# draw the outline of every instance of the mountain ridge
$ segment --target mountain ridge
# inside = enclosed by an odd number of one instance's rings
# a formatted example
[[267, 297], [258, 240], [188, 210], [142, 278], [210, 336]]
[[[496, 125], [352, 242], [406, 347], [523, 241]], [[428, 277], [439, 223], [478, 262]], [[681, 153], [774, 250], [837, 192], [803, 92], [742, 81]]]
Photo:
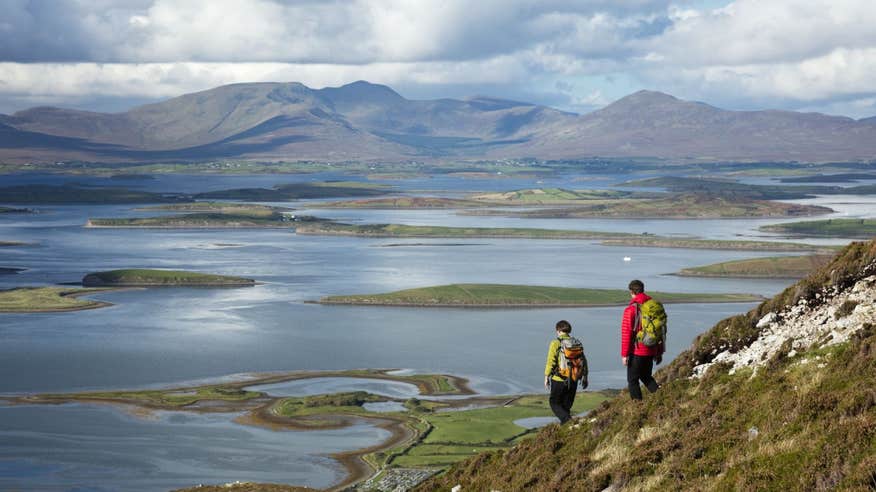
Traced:
[[[103, 162], [215, 159], [219, 158], [340, 161], [349, 160], [498, 159], [531, 157], [541, 159], [584, 159], [594, 157], [642, 157], [698, 160], [864, 161], [876, 159], [876, 117], [857, 120], [845, 117], [787, 111], [729, 111], [700, 102], [686, 101], [658, 91], [640, 90], [593, 112], [581, 115], [534, 104], [479, 95], [463, 99], [408, 100], [390, 87], [361, 80], [341, 86], [313, 89], [297, 82], [267, 82], [231, 84], [140, 106], [116, 114], [39, 106], [0, 117], [6, 135], [0, 144], [0, 159], [7, 162], [52, 160], [69, 152], [70, 158]], [[74, 145], [65, 138], [77, 139]]]

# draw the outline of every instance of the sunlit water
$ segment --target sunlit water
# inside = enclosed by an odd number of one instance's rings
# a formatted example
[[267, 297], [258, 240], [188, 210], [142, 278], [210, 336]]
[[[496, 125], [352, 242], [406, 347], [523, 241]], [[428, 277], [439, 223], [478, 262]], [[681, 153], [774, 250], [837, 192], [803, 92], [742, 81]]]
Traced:
[[[0, 287], [76, 282], [89, 272], [119, 268], [173, 268], [249, 277], [264, 283], [255, 287], [234, 289], [165, 288], [104, 293], [92, 296], [115, 304], [108, 309], [56, 314], [0, 314], [0, 394], [156, 387], [250, 372], [387, 368], [450, 373], [469, 378], [480, 394], [540, 393], [545, 354], [556, 320], [567, 319], [584, 343], [591, 369], [590, 388], [624, 387], [625, 375], [619, 359], [618, 330], [621, 308], [465, 309], [328, 306], [304, 303], [327, 295], [378, 292], [453, 283], [495, 283], [623, 289], [632, 277], [644, 280], [649, 289], [676, 292], [745, 292], [772, 296], [790, 281], [686, 278], [670, 275], [682, 268], [776, 253], [606, 247], [592, 241], [393, 239], [298, 236], [288, 230], [143, 230], [83, 229], [86, 218], [154, 214], [125, 206], [38, 206], [39, 215], [0, 215], [0, 240], [27, 241], [38, 246], [0, 248], [0, 267], [27, 268], [18, 275], [0, 275]], [[371, 445], [387, 437], [383, 431], [364, 425], [326, 433], [286, 433], [240, 427], [227, 415], [161, 414], [156, 420], [141, 420], [103, 406], [69, 405], [57, 407], [0, 407], [0, 489], [61, 490], [152, 490], [236, 480], [272, 481], [324, 486], [339, 480], [337, 465], [324, 454]], [[312, 202], [287, 204], [308, 213], [363, 223], [390, 222], [413, 224], [536, 227], [649, 233], [721, 239], [779, 237], [757, 232], [757, 226], [779, 220], [676, 220], [524, 219], [462, 216], [450, 211], [375, 211], [321, 210]], [[186, 192], [312, 180], [314, 176], [168, 177], [130, 183], [88, 178], [17, 176], [3, 184], [70, 181]], [[671, 304], [668, 359], [675, 356], [718, 320], [751, 309], [751, 304]], [[395, 398], [414, 396], [417, 389], [401, 383], [313, 380], [276, 385], [268, 392], [295, 395], [354, 390], [382, 391]], [[421, 179], [392, 183], [405, 189], [452, 193], [537, 186], [531, 180]], [[876, 208], [871, 197], [829, 197], [799, 202], [823, 204], [837, 209], [835, 216], [872, 217]], [[604, 187], [623, 179], [600, 177], [564, 185], [575, 188]]]

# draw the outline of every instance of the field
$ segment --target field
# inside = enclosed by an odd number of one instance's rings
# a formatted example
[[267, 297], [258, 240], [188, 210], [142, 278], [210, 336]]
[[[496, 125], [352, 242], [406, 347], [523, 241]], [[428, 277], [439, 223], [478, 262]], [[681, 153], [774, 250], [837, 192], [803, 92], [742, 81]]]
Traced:
[[683, 269], [678, 275], [685, 276], [756, 278], [802, 278], [826, 265], [834, 257], [830, 255], [809, 255], [807, 256], [787, 256], [739, 260]]
[[[554, 287], [486, 284], [454, 284], [448, 285], [405, 290], [384, 294], [332, 296], [322, 298], [319, 302], [325, 304], [456, 307], [579, 306], [626, 305], [629, 301], [629, 293], [625, 290], [589, 289]], [[653, 292], [652, 295], [666, 303], [681, 302], [748, 302], [762, 300], [759, 296], [744, 294], [682, 294]]]
[[844, 238], [867, 239], [876, 236], [876, 219], [829, 219], [813, 221], [797, 222], [764, 226], [759, 229], [764, 231], [784, 233], [795, 236], [811, 236]]
[[109, 306], [109, 303], [85, 299], [78, 299], [79, 296], [103, 291], [107, 289], [77, 289], [53, 287], [24, 287], [0, 291], [0, 312], [11, 313], [30, 313], [75, 311]]
[[99, 286], [250, 286], [255, 284], [254, 280], [237, 277], [208, 274], [196, 272], [168, 270], [134, 269], [116, 270], [92, 273], [85, 276], [82, 281], [83, 285], [88, 287]]

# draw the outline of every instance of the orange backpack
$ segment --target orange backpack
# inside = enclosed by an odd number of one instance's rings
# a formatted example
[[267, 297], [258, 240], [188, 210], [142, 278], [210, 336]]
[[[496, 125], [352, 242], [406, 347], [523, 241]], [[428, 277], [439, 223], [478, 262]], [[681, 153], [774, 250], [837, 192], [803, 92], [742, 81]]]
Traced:
[[586, 376], [587, 365], [582, 343], [576, 338], [570, 337], [557, 340], [560, 342], [557, 358], [556, 374], [565, 379], [577, 382]]

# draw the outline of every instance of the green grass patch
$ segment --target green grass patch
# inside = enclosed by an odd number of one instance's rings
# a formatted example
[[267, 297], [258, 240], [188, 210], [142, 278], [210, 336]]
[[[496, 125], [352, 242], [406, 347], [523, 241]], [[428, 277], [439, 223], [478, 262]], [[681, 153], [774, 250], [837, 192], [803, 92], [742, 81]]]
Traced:
[[82, 283], [86, 286], [230, 286], [255, 285], [255, 280], [238, 277], [218, 275], [195, 272], [171, 270], [137, 269], [121, 269], [109, 271], [90, 273], [83, 278]]
[[684, 269], [678, 275], [685, 276], [726, 277], [757, 278], [802, 278], [819, 269], [831, 261], [834, 256], [826, 255], [811, 255], [807, 256], [787, 256], [738, 260]]
[[583, 201], [625, 198], [634, 194], [630, 192], [615, 190], [573, 190], [558, 188], [540, 188], [536, 189], [524, 189], [505, 192], [472, 195], [469, 199], [496, 205], [535, 205], [556, 204], [575, 203]]
[[[364, 295], [331, 296], [322, 298], [319, 302], [327, 304], [385, 305], [412, 306], [553, 306], [578, 306], [623, 305], [629, 303], [629, 294], [627, 290], [573, 288], [490, 284], [453, 284], [449, 285], [403, 290], [384, 294]], [[749, 302], [762, 299], [758, 296], [746, 294], [698, 294], [653, 292], [654, 296], [666, 303], [679, 302]]]
[[201, 201], [188, 203], [170, 204], [147, 207], [142, 208], [141, 210], [179, 211], [180, 212], [215, 212], [233, 215], [255, 217], [273, 217], [277, 212], [291, 211], [294, 209], [283, 207], [278, 207], [258, 204], [227, 202], [219, 202]]
[[759, 230], [771, 232], [777, 232], [797, 236], [810, 236], [867, 239], [876, 236], [876, 219], [828, 219], [826, 220], [808, 221], [762, 226]]
[[100, 292], [106, 289], [77, 289], [53, 287], [24, 287], [0, 291], [0, 312], [13, 313], [29, 313], [75, 311], [109, 306], [109, 303], [104, 302], [78, 298], [79, 295]]
[[72, 394], [42, 394], [37, 397], [42, 401], [101, 400], [122, 402], [165, 407], [180, 407], [193, 404], [199, 401], [207, 400], [237, 402], [253, 399], [262, 396], [257, 392], [245, 391], [235, 387], [219, 385], [185, 389], [127, 391], [88, 392]]

